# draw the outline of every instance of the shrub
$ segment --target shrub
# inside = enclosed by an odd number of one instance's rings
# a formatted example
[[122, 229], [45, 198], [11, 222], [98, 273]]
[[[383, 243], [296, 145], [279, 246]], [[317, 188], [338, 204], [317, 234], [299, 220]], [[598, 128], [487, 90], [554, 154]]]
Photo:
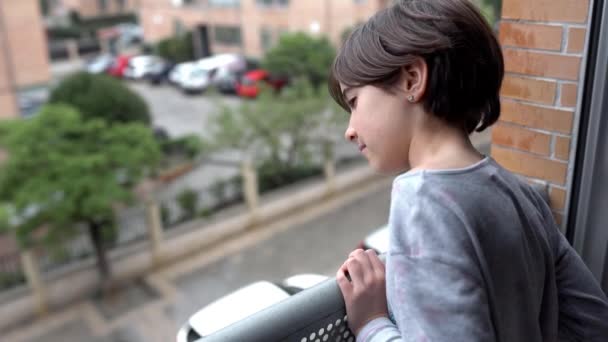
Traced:
[[178, 36], [165, 39], [158, 42], [155, 48], [156, 54], [164, 58], [177, 63], [189, 61], [194, 58], [193, 39], [191, 31]]
[[198, 193], [191, 189], [186, 189], [180, 193], [177, 197], [177, 201], [179, 205], [182, 212], [182, 220], [188, 220], [192, 219], [196, 216], [198, 204]]
[[52, 91], [49, 100], [49, 104], [62, 103], [71, 105], [80, 111], [84, 119], [100, 118], [105, 120], [109, 123], [118, 123], [141, 122], [149, 125], [151, 121], [148, 107], [145, 101], [137, 94], [132, 91], [119, 81], [104, 75], [94, 75], [83, 72], [79, 72], [70, 76], [64, 80]]

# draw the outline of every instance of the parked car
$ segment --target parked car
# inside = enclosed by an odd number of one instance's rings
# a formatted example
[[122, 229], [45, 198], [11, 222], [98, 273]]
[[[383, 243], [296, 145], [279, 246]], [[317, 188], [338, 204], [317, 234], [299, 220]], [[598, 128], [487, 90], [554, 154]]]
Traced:
[[171, 71], [169, 74], [168, 79], [171, 84], [178, 86], [180, 85], [183, 78], [195, 67], [196, 63], [194, 62], [183, 62], [185, 63], [180, 63], [175, 66]]
[[158, 85], [163, 83], [168, 80], [170, 74], [174, 68], [175, 64], [171, 62], [167, 61], [160, 62], [162, 63], [157, 63], [147, 75], [146, 79], [147, 78], [150, 83], [154, 85]]
[[86, 72], [94, 74], [99, 74], [106, 73], [114, 63], [114, 57], [110, 54], [101, 54], [88, 61], [85, 65]]
[[195, 93], [199, 93], [207, 89], [211, 82], [211, 75], [210, 71], [204, 69], [196, 65], [194, 65], [180, 78], [179, 85], [182, 90], [186, 93], [192, 94]]
[[285, 78], [275, 77], [271, 75], [268, 71], [261, 69], [258, 69], [246, 72], [236, 86], [237, 94], [242, 97], [255, 98], [259, 95], [261, 81], [267, 84], [272, 88], [278, 91], [287, 84], [287, 80]]
[[108, 74], [118, 78], [123, 78], [124, 76], [125, 71], [128, 65], [131, 58], [131, 56], [129, 55], [119, 55], [114, 61], [112, 65], [108, 70]]
[[239, 65], [226, 68], [220, 68], [214, 76], [213, 81], [214, 86], [222, 93], [235, 94], [237, 93], [237, 85], [242, 77], [249, 71], [254, 70], [259, 68], [259, 62], [249, 59], [245, 59], [244, 62]]
[[163, 62], [162, 58], [156, 56], [148, 55], [144, 55], [131, 58], [124, 72], [124, 77], [130, 79], [136, 80], [140, 80], [146, 77], [150, 72], [154, 71], [157, 66]]
[[179, 330], [177, 334], [177, 342], [192, 342], [209, 335], [227, 326], [275, 304], [305, 289], [310, 288], [328, 279], [327, 276], [312, 274], [301, 274], [290, 277], [279, 283], [264, 281], [256, 282], [241, 288], [219, 299], [204, 307], [191, 316], [188, 320]]

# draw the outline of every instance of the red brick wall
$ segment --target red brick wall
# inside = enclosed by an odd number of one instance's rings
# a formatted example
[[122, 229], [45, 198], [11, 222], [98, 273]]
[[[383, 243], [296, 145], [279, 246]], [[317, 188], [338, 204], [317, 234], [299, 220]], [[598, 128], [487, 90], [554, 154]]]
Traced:
[[499, 34], [505, 59], [505, 79], [501, 90], [502, 110], [501, 119], [492, 132], [492, 155], [500, 163], [512, 171], [527, 177], [532, 181], [546, 185], [550, 196], [552, 209], [557, 222], [561, 224], [566, 206], [573, 148], [572, 139], [576, 120], [578, 86], [582, 75], [583, 53], [589, 18], [590, 0], [503, 0], [502, 17]]

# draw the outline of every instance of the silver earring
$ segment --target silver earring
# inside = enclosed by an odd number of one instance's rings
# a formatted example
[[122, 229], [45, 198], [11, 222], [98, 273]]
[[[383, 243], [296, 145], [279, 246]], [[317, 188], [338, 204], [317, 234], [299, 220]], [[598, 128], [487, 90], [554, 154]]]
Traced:
[[414, 97], [413, 95], [409, 95], [407, 98], [409, 102], [414, 102]]

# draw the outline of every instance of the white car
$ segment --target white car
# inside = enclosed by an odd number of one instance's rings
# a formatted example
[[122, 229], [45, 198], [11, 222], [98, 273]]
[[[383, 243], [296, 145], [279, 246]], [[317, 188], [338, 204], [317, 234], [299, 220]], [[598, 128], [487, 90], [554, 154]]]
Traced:
[[314, 274], [303, 274], [290, 277], [279, 283], [264, 281], [259, 281], [241, 288], [219, 299], [204, 307], [190, 317], [188, 321], [181, 327], [177, 334], [176, 342], [191, 342], [212, 334], [223, 328], [271, 306], [305, 289], [310, 288], [330, 278], [326, 276]]
[[180, 63], [175, 66], [169, 74], [168, 78], [170, 83], [180, 86], [182, 79], [186, 77], [184, 76], [187, 74], [195, 67], [196, 63], [194, 62], [183, 62], [185, 63]]
[[184, 92], [190, 93], [194, 93], [201, 92], [207, 89], [211, 82], [211, 76], [209, 71], [199, 67], [195, 65], [187, 72], [180, 78], [179, 84], [181, 88]]
[[138, 80], [142, 79], [155, 70], [156, 70], [158, 64], [164, 63], [163, 62], [162, 58], [156, 56], [148, 55], [144, 55], [131, 58], [124, 72], [124, 77], [126, 78]]
[[88, 73], [94, 74], [98, 74], [105, 73], [112, 65], [114, 61], [114, 57], [109, 54], [103, 54], [98, 56], [91, 60], [86, 64], [85, 69]]

